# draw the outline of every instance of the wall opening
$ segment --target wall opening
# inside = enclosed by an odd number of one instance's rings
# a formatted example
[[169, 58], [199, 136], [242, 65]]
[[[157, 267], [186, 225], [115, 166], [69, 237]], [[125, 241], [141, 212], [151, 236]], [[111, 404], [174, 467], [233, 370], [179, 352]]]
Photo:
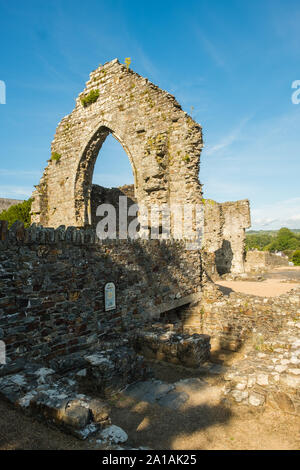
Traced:
[[92, 183], [91, 198], [91, 225], [95, 228], [102, 217], [96, 215], [97, 207], [101, 204], [112, 204], [116, 210], [117, 220], [117, 232], [118, 234], [119, 214], [119, 197], [124, 196], [128, 197], [127, 202], [129, 207], [136, 202], [135, 197], [135, 176], [128, 156], [124, 149], [118, 140], [110, 133], [105, 140], [98, 154], [94, 168]]
[[[97, 223], [96, 212], [98, 205], [105, 203], [112, 203], [118, 211], [119, 195], [126, 195], [130, 198], [134, 198], [136, 185], [136, 172], [129, 154], [125, 152], [124, 148], [110, 129], [102, 125], [90, 140], [84, 151], [78, 166], [75, 184], [75, 207], [77, 224], [85, 226], [90, 225], [94, 226]], [[125, 193], [119, 187], [123, 185]]]
[[132, 168], [127, 154], [122, 146], [115, 137], [110, 133], [105, 140], [98, 154], [94, 168], [92, 183], [94, 185], [99, 185], [106, 188], [117, 188], [124, 185], [130, 185], [134, 184], [134, 177]]

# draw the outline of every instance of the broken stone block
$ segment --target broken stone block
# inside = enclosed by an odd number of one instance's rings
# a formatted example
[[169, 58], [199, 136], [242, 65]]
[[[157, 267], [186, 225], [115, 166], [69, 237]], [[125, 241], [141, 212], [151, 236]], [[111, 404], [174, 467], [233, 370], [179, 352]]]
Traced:
[[111, 410], [108, 404], [103, 401], [99, 399], [92, 399], [89, 403], [89, 408], [92, 414], [92, 418], [96, 423], [100, 423], [106, 420], [108, 420], [109, 416]]
[[110, 397], [112, 393], [116, 393], [125, 388], [127, 385], [146, 378], [150, 375], [150, 370], [143, 357], [135, 352], [132, 348], [125, 346], [121, 346], [116, 349], [97, 350], [90, 354], [84, 355], [86, 375], [77, 378], [87, 388], [96, 391], [102, 398]]
[[268, 385], [269, 381], [268, 380], [268, 375], [263, 373], [259, 373], [258, 375], [257, 373], [257, 384], [263, 386], [264, 386]]
[[96, 442], [103, 443], [116, 444], [125, 442], [128, 440], [128, 436], [126, 432], [121, 428], [115, 425], [111, 425], [100, 432], [99, 437], [101, 438]]
[[138, 352], [142, 353], [145, 357], [154, 358], [161, 361], [169, 362], [173, 364], [180, 364], [192, 368], [198, 368], [209, 359], [210, 351], [210, 336], [197, 334], [190, 335], [186, 333], [181, 334], [175, 331], [159, 326], [137, 331], [132, 339], [133, 346]]
[[246, 391], [235, 390], [233, 391], [232, 392], [232, 396], [234, 397], [235, 401], [239, 403], [248, 398], [248, 392]]
[[262, 395], [255, 392], [251, 392], [249, 396], [249, 404], [253, 406], [261, 406], [263, 405], [265, 401], [265, 397]]
[[74, 400], [76, 401], [68, 402], [65, 408], [65, 411], [62, 417], [62, 421], [68, 426], [70, 426], [76, 429], [81, 429], [85, 427], [89, 423], [90, 419], [90, 412], [88, 407], [83, 405], [79, 400]]

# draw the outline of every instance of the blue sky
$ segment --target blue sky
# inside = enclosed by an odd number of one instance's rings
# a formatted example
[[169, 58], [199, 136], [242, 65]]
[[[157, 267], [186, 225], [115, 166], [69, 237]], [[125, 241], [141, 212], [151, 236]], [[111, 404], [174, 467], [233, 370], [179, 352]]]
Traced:
[[[131, 57], [133, 69], [174, 95], [188, 113], [202, 125], [205, 147], [201, 156], [200, 180], [204, 185], [205, 197], [221, 201], [249, 198], [252, 212], [252, 228], [300, 228], [300, 192], [299, 188], [300, 164], [300, 106], [292, 103], [292, 82], [300, 79], [300, 2], [291, 0], [235, 0], [183, 1], [88, 0], [6, 1], [0, 0], [0, 79], [6, 83], [6, 105], [0, 104], [0, 196], [21, 199], [30, 196], [34, 184], [37, 184], [50, 153], [50, 146], [58, 122], [74, 108], [75, 98], [84, 88], [90, 72], [100, 64], [116, 58]], [[133, 182], [129, 161], [120, 146], [111, 136], [104, 144], [96, 164], [94, 182], [108, 186], [114, 186]]]

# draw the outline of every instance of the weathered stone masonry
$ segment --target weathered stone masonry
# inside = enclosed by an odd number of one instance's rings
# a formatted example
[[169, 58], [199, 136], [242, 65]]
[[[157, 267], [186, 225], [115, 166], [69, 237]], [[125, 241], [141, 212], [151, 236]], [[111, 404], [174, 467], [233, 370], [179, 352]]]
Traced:
[[289, 260], [287, 256], [280, 256], [273, 253], [270, 253], [266, 251], [259, 251], [256, 250], [252, 251], [248, 251], [246, 257], [245, 268], [248, 272], [252, 271], [256, 271], [268, 269], [275, 267], [282, 266], [289, 266]]
[[[202, 187], [199, 181], [199, 169], [200, 155], [203, 144], [201, 126], [183, 111], [174, 97], [120, 63], [117, 59], [103, 65], [91, 73], [85, 89], [76, 100], [76, 106], [71, 114], [63, 118], [56, 131], [51, 150], [57, 160], [50, 160], [41, 180], [33, 194], [32, 221], [47, 227], [57, 227], [61, 225], [82, 227], [93, 223], [92, 179], [94, 166], [103, 142], [110, 133], [121, 143], [129, 158], [134, 176], [134, 198], [137, 203], [149, 207], [154, 204], [203, 204]], [[205, 204], [205, 250], [215, 254], [216, 272], [244, 272], [244, 254], [245, 230], [250, 224], [249, 202], [247, 200], [213, 205]], [[95, 101], [89, 104], [82, 103], [82, 99], [88, 97], [92, 91], [99, 94]]]
[[[234, 273], [244, 273], [245, 247], [245, 229], [250, 226], [250, 209], [248, 200], [244, 200], [233, 202], [217, 203], [216, 201], [203, 199], [204, 209], [204, 235], [203, 246], [206, 252], [211, 254], [210, 267], [211, 277], [216, 278], [220, 275], [231, 272]], [[100, 218], [96, 216], [96, 209], [100, 204], [109, 203], [115, 207], [118, 217], [119, 200], [119, 196], [128, 196], [128, 207], [138, 201], [134, 196], [134, 185], [128, 185], [118, 188], [104, 188], [98, 185], [93, 185], [91, 195], [91, 214], [92, 226], [95, 227]]]
[[250, 218], [250, 208], [248, 200], [243, 200], [232, 202], [218, 203], [212, 200], [205, 200], [204, 219], [204, 245], [206, 250], [215, 255], [215, 259], [216, 273], [220, 275], [231, 272], [234, 273], [244, 273], [245, 249], [245, 229], [250, 227], [251, 223]]
[[[70, 228], [47, 229], [33, 225], [27, 230], [18, 222], [8, 231], [5, 223], [1, 221], [0, 262], [0, 339], [4, 339], [9, 357], [13, 359], [19, 356], [48, 360], [57, 355], [62, 355], [88, 348], [100, 343], [103, 335], [112, 332], [116, 334], [138, 326], [161, 312], [200, 299], [202, 266], [201, 253], [197, 251], [186, 251], [182, 242], [151, 240], [153, 241], [98, 241], [93, 230]], [[107, 281], [116, 283], [117, 301], [117, 309], [109, 312], [104, 312], [104, 286]]]
[[[91, 224], [91, 215], [90, 198], [94, 165], [103, 142], [110, 132], [120, 142], [127, 154], [132, 167], [135, 183], [135, 195], [139, 203], [148, 206], [154, 203], [182, 204], [187, 203], [201, 203], [202, 193], [198, 177], [200, 152], [202, 148], [202, 136], [201, 127], [183, 111], [174, 97], [124, 66], [116, 59], [100, 67], [91, 73], [85, 89], [77, 98], [75, 110], [63, 119], [59, 125], [52, 146], [52, 152], [59, 156], [59, 161], [50, 161], [36, 190], [33, 194], [32, 220], [45, 226], [56, 227], [62, 224], [67, 225], [82, 226]], [[93, 90], [99, 90], [99, 97], [94, 103], [84, 106], [80, 100]]]

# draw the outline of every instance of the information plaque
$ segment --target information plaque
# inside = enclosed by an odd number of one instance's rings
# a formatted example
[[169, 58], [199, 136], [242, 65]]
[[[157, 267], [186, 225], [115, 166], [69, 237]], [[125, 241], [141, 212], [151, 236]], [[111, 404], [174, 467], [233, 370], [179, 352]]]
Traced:
[[105, 307], [105, 311], [114, 310], [116, 307], [115, 285], [113, 282], [112, 282], [110, 282], [105, 285], [104, 292]]

